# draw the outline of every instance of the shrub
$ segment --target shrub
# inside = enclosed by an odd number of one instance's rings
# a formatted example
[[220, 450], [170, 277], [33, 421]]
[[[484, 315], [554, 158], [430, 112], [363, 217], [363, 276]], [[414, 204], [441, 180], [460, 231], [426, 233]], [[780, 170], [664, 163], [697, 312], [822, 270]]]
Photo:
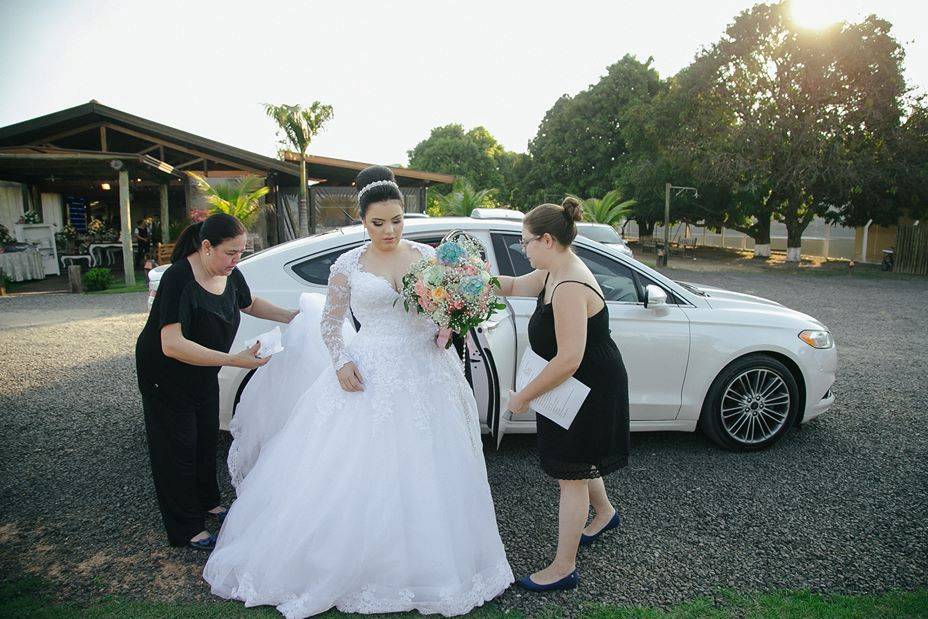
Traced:
[[85, 274], [84, 279], [85, 287], [87, 291], [98, 291], [107, 289], [112, 284], [112, 275], [109, 269], [105, 268], [92, 268]]

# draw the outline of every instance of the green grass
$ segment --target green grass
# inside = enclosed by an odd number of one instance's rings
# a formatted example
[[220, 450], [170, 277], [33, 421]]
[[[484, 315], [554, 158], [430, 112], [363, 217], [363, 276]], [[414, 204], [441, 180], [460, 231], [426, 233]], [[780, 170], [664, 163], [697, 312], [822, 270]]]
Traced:
[[[831, 619], [902, 618], [928, 617], [928, 589], [914, 592], [896, 591], [879, 595], [855, 596], [814, 594], [806, 591], [742, 594], [730, 591], [720, 591], [719, 601], [703, 598], [679, 604], [667, 610], [642, 607], [584, 604], [579, 616], [585, 619], [680, 619], [746, 617], [786, 619], [825, 618]], [[103, 597], [89, 604], [64, 603], [55, 605], [49, 601], [50, 583], [36, 577], [25, 577], [0, 583], [0, 616], [12, 618], [130, 618], [134, 619], [191, 618], [280, 617], [271, 607], [246, 609], [241, 603], [220, 601], [199, 604], [186, 602], [149, 602], [119, 597]], [[520, 613], [504, 613], [491, 602], [467, 616], [482, 619], [505, 617], [525, 617]], [[563, 616], [562, 608], [550, 604], [542, 611], [531, 616], [555, 618]], [[357, 616], [390, 618], [420, 617], [413, 613]], [[328, 618], [346, 616], [331, 610], [320, 617]]]
[[84, 294], [116, 294], [123, 293], [144, 292], [148, 290], [148, 286], [147, 281], [137, 281], [136, 284], [130, 286], [121, 281], [115, 282], [107, 289], [99, 291], [88, 291]]

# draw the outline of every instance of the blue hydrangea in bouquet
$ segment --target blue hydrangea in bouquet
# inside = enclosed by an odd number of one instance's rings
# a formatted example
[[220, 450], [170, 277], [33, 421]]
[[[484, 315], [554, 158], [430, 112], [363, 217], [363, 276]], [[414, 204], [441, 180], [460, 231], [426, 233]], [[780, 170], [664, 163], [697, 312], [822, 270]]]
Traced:
[[506, 308], [494, 292], [494, 286], [499, 286], [498, 278], [490, 275], [490, 266], [481, 256], [481, 244], [462, 232], [454, 232], [445, 237], [436, 249], [435, 256], [422, 259], [413, 264], [403, 279], [403, 302], [407, 311], [414, 307], [419, 313], [427, 314], [439, 327], [438, 345], [445, 348], [450, 346], [452, 332], [465, 336], [469, 330], [485, 321], [498, 310]]

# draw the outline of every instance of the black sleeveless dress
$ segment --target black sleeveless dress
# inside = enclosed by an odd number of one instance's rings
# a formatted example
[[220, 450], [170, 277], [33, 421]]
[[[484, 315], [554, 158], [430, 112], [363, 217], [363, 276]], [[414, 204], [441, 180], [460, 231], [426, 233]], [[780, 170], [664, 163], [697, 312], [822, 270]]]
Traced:
[[[627, 465], [629, 450], [629, 406], [627, 373], [620, 353], [610, 334], [608, 307], [604, 306], [602, 310], [588, 319], [586, 347], [580, 366], [573, 376], [591, 390], [568, 431], [541, 415], [537, 415], [538, 447], [541, 464], [546, 474], [557, 479], [589, 479], [601, 477]], [[528, 332], [531, 348], [544, 359], [551, 360], [557, 353], [553, 307], [544, 303], [546, 284], [539, 296], [536, 309], [529, 322]], [[594, 288], [583, 282], [573, 282], [585, 285], [601, 296]]]

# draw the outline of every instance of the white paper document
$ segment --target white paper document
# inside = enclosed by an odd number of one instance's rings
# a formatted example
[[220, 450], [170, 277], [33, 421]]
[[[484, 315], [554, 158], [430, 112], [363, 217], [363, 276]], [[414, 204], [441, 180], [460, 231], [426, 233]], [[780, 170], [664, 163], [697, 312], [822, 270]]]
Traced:
[[[590, 390], [586, 385], [571, 376], [564, 383], [534, 399], [529, 404], [530, 408], [566, 429], [569, 428]], [[541, 372], [548, 362], [529, 348], [527, 348], [522, 358], [516, 377], [516, 384], [517, 390], [521, 390]]]
[[246, 344], [250, 347], [256, 342], [260, 342], [260, 347], [256, 355], [259, 358], [264, 358], [285, 350], [284, 349], [281, 342], [281, 331], [279, 327], [273, 327], [275, 328], [258, 336], [256, 340], [252, 340]]

